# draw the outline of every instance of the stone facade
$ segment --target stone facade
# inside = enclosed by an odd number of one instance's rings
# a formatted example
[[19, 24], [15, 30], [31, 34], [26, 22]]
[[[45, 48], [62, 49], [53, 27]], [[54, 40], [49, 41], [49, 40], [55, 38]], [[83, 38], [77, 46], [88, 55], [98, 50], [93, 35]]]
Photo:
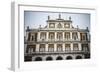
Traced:
[[77, 25], [77, 28], [76, 28], [72, 25], [72, 21], [70, 16], [68, 20], [66, 20], [62, 19], [60, 13], [58, 18], [54, 20], [50, 19], [50, 16], [48, 16], [47, 25], [45, 27], [41, 27], [41, 26], [37, 29], [31, 29], [28, 27], [27, 27], [24, 46], [25, 46], [25, 53], [24, 51], [25, 57], [25, 61], [39, 61], [56, 60], [61, 60], [78, 59], [86, 59], [90, 58], [90, 39], [89, 30], [88, 28], [84, 29], [80, 29]]

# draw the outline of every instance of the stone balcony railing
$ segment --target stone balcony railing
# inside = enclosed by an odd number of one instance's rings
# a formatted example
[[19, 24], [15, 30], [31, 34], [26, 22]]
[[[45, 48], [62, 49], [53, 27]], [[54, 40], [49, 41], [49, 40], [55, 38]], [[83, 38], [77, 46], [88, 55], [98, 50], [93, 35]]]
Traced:
[[[30, 41], [32, 40], [28, 41], [24, 41], [27, 43], [28, 42], [32, 43], [35, 42], [61, 42], [72, 41], [72, 42], [75, 41], [81, 41], [80, 39], [75, 39], [77, 40], [71, 39], [39, 39], [36, 41]], [[86, 42], [84, 41], [88, 41], [90, 40], [81, 40], [83, 41]]]
[[73, 40], [75, 39], [39, 39], [36, 41], [41, 42], [46, 41], [44, 42], [51, 41], [81, 41], [79, 39]]
[[79, 53], [91, 53], [89, 51], [85, 51], [79, 50], [77, 51], [52, 51], [54, 52], [46, 51], [41, 52], [37, 51], [37, 52], [25, 53], [25, 55], [38, 54], [65, 54], [74, 53], [78, 54]]

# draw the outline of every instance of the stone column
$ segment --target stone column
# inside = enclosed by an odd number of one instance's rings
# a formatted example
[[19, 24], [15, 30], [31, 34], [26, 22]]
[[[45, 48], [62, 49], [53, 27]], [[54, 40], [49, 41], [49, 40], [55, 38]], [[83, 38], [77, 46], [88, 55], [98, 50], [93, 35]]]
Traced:
[[66, 32], [63, 32], [63, 42], [65, 40], [64, 33]]
[[55, 42], [57, 39], [57, 32], [55, 32]]
[[36, 45], [36, 52], [39, 52], [39, 46], [41, 45], [37, 44]]
[[91, 34], [87, 33], [87, 38], [88, 42], [90, 39], [90, 35]]
[[45, 51], [48, 52], [48, 44], [45, 44]]
[[80, 42], [80, 32], [76, 33], [78, 34], [78, 39]]
[[82, 50], [81, 43], [78, 43], [79, 52], [80, 51]]
[[38, 37], [37, 41], [40, 41], [40, 32], [38, 32], [38, 34], [37, 39]]
[[72, 32], [70, 32], [70, 38], [72, 41]]
[[48, 36], [49, 32], [46, 32], [46, 41], [48, 41]]
[[71, 51], [73, 51], [73, 43], [71, 43]]
[[29, 32], [26, 32], [26, 36], [25, 40], [27, 41], [29, 36]]
[[54, 44], [54, 52], [57, 52], [57, 44]]
[[65, 53], [65, 43], [63, 43], [63, 50]]

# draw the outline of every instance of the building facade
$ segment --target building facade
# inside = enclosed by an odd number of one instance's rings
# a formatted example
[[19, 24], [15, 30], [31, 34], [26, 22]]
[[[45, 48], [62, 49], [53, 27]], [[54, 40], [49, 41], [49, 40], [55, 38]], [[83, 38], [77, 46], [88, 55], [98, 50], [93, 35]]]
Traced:
[[46, 22], [47, 22], [47, 25], [44, 27], [39, 26], [39, 28], [37, 29], [31, 29], [28, 27], [27, 26], [25, 40], [24, 44], [25, 48], [24, 55], [24, 60], [27, 61], [40, 61], [57, 60], [61, 60], [78, 59], [86, 59], [90, 58], [90, 36], [89, 32], [90, 34], [88, 27], [85, 28], [87, 29], [80, 29], [77, 25], [77, 28], [75, 28], [72, 24], [72, 20], [70, 16], [68, 20], [62, 19], [60, 13], [58, 18], [54, 20], [55, 19], [50, 19], [50, 16], [48, 16], [48, 18]]

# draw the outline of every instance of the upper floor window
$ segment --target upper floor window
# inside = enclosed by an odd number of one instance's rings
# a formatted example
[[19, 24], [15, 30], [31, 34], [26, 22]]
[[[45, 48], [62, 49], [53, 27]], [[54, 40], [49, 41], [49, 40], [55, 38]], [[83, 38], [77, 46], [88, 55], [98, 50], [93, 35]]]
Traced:
[[62, 33], [57, 33], [57, 39], [60, 40], [62, 39]]
[[54, 33], [50, 33], [49, 36], [50, 39], [53, 40], [55, 38]]
[[87, 34], [86, 33], [82, 33], [81, 36], [81, 40], [87, 40]]
[[55, 23], [49, 23], [49, 28], [55, 28]]
[[62, 28], [62, 26], [60, 22], [57, 27], [60, 28]]
[[35, 34], [32, 34], [31, 37], [31, 41], [35, 41]]
[[41, 31], [40, 39], [45, 40], [46, 38], [46, 33], [42, 32]]
[[75, 33], [72, 33], [72, 38], [75, 40], [79, 39], [78, 38], [78, 36], [77, 32], [73, 32]]
[[70, 28], [70, 23], [65, 23], [64, 26], [66, 28]]
[[78, 45], [79, 44], [73, 44], [73, 47], [74, 51], [78, 51], [79, 50]]
[[28, 33], [28, 39], [26, 40], [30, 41], [31, 39], [30, 40], [31, 36], [31, 33]]
[[70, 39], [70, 33], [66, 32], [68, 33], [65, 33], [65, 37], [66, 39]]

